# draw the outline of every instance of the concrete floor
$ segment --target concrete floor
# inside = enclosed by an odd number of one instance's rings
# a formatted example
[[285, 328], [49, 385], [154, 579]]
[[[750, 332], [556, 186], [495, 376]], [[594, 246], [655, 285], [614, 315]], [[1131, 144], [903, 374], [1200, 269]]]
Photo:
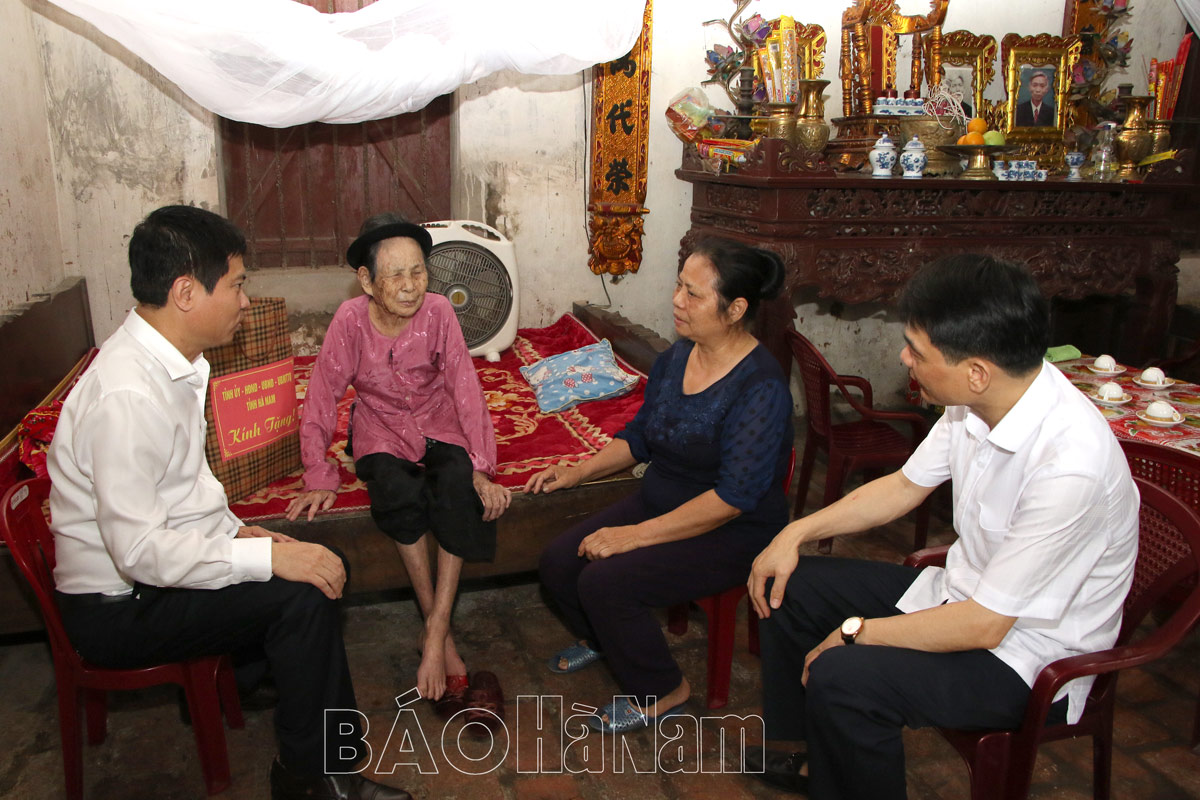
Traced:
[[[508, 736], [498, 736], [495, 746], [459, 734], [460, 724], [444, 727], [424, 702], [398, 718], [394, 698], [412, 687], [418, 660], [415, 644], [420, 625], [411, 599], [390, 599], [346, 608], [345, 634], [360, 707], [369, 718], [373, 768], [403, 762], [379, 780], [407, 788], [417, 798], [599, 799], [644, 798], [767, 798], [784, 796], [737, 772], [740, 760], [730, 744], [722, 756], [714, 730], [737, 731], [736, 720], [705, 723], [700, 752], [643, 732], [625, 737], [625, 768], [618, 772], [609, 743], [594, 735], [577, 743], [544, 740], [539, 773], [536, 758], [536, 710], [530, 700], [517, 711], [517, 695], [551, 697], [544, 719], [552, 732], [573, 703], [600, 704], [617, 692], [611, 676], [602, 665], [566, 677], [547, 671], [544, 661], [569, 639], [543, 602], [535, 583], [504, 587], [477, 588], [463, 593], [454, 618], [459, 646], [470, 668], [496, 671], [506, 692]], [[1192, 719], [1200, 689], [1200, 644], [1194, 634], [1184, 646], [1157, 664], [1124, 674], [1119, 684], [1113, 797], [1158, 800], [1200, 797], [1200, 757], [1189, 748]], [[85, 749], [85, 796], [97, 800], [200, 798], [205, 796], [192, 731], [180, 723], [173, 689], [112, 694], [107, 741]], [[0, 722], [5, 746], [0, 752], [0, 797], [59, 798], [64, 795], [52, 668], [46, 644], [37, 641], [0, 645]], [[706, 635], [703, 615], [694, 610], [686, 635], [667, 637], [695, 692], [693, 715], [754, 715], [760, 711], [758, 660], [746, 650], [745, 606], [740, 616], [729, 706], [717, 712], [704, 711]], [[966, 766], [934, 730], [906, 732], [910, 798], [960, 800], [969, 796]], [[270, 712], [247, 713], [246, 729], [227, 732], [234, 785], [219, 796], [230, 800], [269, 797], [267, 771], [275, 751]], [[1091, 744], [1086, 740], [1050, 744], [1040, 751], [1032, 797], [1065, 800], [1091, 797]], [[882, 530], [837, 542], [834, 553], [899, 562], [912, 546], [912, 523], [904, 519]], [[950, 541], [945, 511], [936, 515], [930, 543]], [[760, 735], [751, 716], [748, 739], [757, 742]], [[405, 764], [424, 761], [426, 772]], [[463, 774], [451, 763], [482, 774]]]

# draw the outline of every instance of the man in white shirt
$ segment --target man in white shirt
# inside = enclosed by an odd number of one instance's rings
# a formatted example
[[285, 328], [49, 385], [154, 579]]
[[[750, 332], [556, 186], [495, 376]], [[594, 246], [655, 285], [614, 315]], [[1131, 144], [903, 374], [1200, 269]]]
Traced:
[[[747, 585], [762, 624], [764, 711], [767, 739], [807, 742], [806, 754], [773, 752], [747, 759], [747, 767], [766, 781], [819, 798], [905, 798], [906, 794], [902, 727], [1016, 728], [1022, 720], [1032, 682], [1044, 665], [1063, 657], [1110, 647], [1116, 638], [1136, 556], [1139, 498], [1120, 448], [1100, 413], [1056, 368], [1041, 361], [1048, 341], [1048, 306], [1030, 275], [1022, 268], [984, 256], [967, 255], [942, 259], [913, 276], [899, 304], [907, 345], [900, 356], [928, 402], [946, 406], [946, 412], [901, 470], [860, 487], [837, 503], [788, 525], [757, 558]], [[945, 480], [952, 480], [956, 540], [944, 567], [917, 571], [900, 565], [797, 555], [800, 543], [870, 529], [908, 513]], [[1069, 683], [1051, 708], [1051, 721], [1078, 720], [1092, 681], [1083, 679]]]
[[325, 709], [355, 709], [355, 700], [341, 634], [338, 604], [346, 579], [344, 560], [327, 548], [242, 523], [229, 510], [224, 492], [205, 460], [204, 400], [210, 369], [201, 351], [231, 341], [249, 301], [243, 290], [245, 240], [235, 226], [217, 215], [194, 207], [174, 206], [153, 211], [134, 231], [129, 246], [132, 290], [138, 305], [102, 347], [98, 357], [65, 401], [49, 455], [51, 525], [55, 536], [57, 597], [70, 640], [85, 659], [100, 666], [130, 668], [220, 653], [265, 654], [280, 694], [275, 720], [280, 752], [271, 769], [272, 798], [361, 798], [396, 800], [410, 795], [349, 773], [366, 752], [357, 728], [326, 731]]

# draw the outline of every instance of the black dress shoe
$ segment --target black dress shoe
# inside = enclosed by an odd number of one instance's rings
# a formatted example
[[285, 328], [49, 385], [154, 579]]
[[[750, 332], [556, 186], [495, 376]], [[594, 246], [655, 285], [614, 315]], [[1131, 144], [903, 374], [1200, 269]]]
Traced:
[[272, 765], [270, 776], [271, 800], [412, 800], [411, 795], [406, 791], [377, 783], [356, 774], [308, 776], [296, 774], [290, 771], [276, 758]]
[[749, 774], [768, 784], [798, 794], [807, 794], [808, 786], [808, 776], [800, 774], [800, 770], [806, 762], [806, 754], [799, 752], [787, 752], [772, 750], [764, 750], [757, 748], [747, 748], [743, 766], [744, 773]]

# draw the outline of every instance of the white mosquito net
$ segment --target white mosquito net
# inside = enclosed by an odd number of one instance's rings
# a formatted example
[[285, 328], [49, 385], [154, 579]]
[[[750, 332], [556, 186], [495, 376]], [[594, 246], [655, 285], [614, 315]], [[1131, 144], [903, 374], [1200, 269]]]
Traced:
[[630, 50], [640, 32], [645, 0], [607, 0], [585, 3], [574, 0], [380, 0], [352, 13], [325, 14], [292, 0], [52, 0], [55, 4], [89, 22], [154, 67], [202, 106], [224, 117], [280, 128], [310, 122], [350, 123], [383, 118], [419, 109], [436, 97], [501, 69], [538, 74], [566, 74], [620, 57]]

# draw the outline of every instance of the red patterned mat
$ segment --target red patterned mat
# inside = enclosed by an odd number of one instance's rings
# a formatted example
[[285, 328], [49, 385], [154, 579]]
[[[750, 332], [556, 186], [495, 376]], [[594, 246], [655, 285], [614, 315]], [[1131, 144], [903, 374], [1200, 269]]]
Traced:
[[[535, 394], [518, 370], [547, 357], [598, 342], [597, 337], [569, 313], [547, 328], [520, 329], [514, 343], [496, 363], [474, 359], [496, 433], [498, 452], [497, 482], [511, 488], [521, 487], [532, 473], [554, 462], [577, 463], [601, 449], [635, 414], [643, 401], [644, 375], [631, 393], [617, 398], [582, 403], [560, 414], [542, 414], [538, 409]], [[369, 505], [365, 484], [354, 475], [352, 460], [345, 453], [348, 418], [355, 392], [352, 387], [339, 404], [337, 435], [328, 455], [338, 463], [341, 484], [334, 510], [344, 512], [365, 510]], [[233, 512], [247, 522], [281, 517], [288, 503], [304, 488], [300, 470], [231, 505]], [[297, 391], [302, 405], [315, 357], [297, 357], [296, 366]], [[622, 369], [641, 375], [623, 361]]]

